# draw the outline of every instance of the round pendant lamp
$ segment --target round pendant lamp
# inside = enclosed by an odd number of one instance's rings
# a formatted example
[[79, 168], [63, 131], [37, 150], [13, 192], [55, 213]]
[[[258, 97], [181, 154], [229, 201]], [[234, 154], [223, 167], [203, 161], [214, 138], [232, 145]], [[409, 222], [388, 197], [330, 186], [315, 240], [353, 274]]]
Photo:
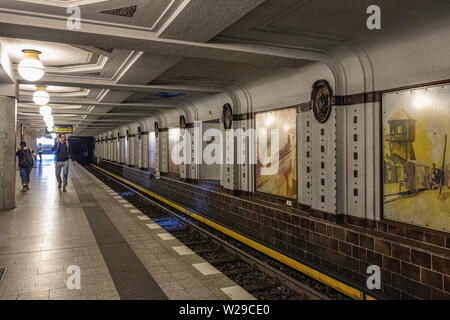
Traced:
[[24, 59], [19, 63], [18, 70], [20, 76], [29, 81], [36, 81], [42, 78], [45, 72], [45, 68], [39, 58], [40, 51], [34, 50], [27, 49], [23, 50], [24, 54]]
[[39, 110], [41, 115], [43, 116], [47, 116], [52, 114], [52, 110], [50, 106], [46, 105], [42, 105], [44, 106], [41, 106]]
[[47, 105], [50, 99], [49, 95], [46, 90], [46, 88], [42, 86], [38, 86], [34, 94], [33, 95], [33, 102], [39, 105]]

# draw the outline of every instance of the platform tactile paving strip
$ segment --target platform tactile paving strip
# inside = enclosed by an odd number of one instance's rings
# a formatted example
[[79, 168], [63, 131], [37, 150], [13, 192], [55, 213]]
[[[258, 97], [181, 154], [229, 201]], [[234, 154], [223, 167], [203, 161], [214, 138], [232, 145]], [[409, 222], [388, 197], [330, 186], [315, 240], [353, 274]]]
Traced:
[[[132, 249], [108, 217], [98, 202], [96, 207], [85, 207], [84, 211], [95, 238], [102, 254], [120, 298], [123, 300], [168, 300], [167, 296], [136, 255]], [[95, 197], [82, 187], [82, 185], [78, 179], [74, 178], [72, 180], [80, 200], [84, 202], [96, 202]]]

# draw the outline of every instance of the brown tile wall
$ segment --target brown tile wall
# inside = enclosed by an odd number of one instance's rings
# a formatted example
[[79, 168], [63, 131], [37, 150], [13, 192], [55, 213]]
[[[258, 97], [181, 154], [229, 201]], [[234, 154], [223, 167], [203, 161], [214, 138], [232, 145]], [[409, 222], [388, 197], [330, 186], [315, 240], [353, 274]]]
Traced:
[[305, 211], [305, 208], [292, 208], [284, 206], [284, 201], [271, 203], [265, 195], [242, 194], [235, 196], [226, 192], [218, 191], [216, 187], [205, 188], [166, 177], [156, 181], [149, 173], [135, 171], [128, 168], [104, 162], [104, 167], [152, 190], [223, 225], [297, 260], [353, 285], [365, 288], [367, 276], [365, 272], [368, 266], [374, 264], [380, 266], [382, 273], [382, 290], [378, 293], [387, 298], [406, 299], [450, 299], [450, 234], [388, 221], [370, 221], [343, 216], [334, 216], [324, 213]]

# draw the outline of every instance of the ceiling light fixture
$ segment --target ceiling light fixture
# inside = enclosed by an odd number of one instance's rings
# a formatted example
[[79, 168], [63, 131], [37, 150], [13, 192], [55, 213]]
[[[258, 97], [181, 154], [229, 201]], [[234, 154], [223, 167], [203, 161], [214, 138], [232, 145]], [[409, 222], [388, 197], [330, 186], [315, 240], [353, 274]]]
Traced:
[[26, 80], [31, 81], [36, 81], [42, 78], [43, 74], [44, 76], [45, 69], [42, 63], [39, 58], [40, 51], [34, 50], [26, 49], [23, 50], [24, 54], [24, 59], [19, 63], [18, 67], [18, 71], [21, 77], [22, 77]]
[[45, 117], [44, 115], [44, 120], [47, 127], [53, 127], [54, 125], [53, 117], [50, 115], [46, 115]]
[[50, 106], [48, 105], [44, 105], [42, 106], [41, 106], [39, 110], [40, 110], [40, 114], [43, 116], [47, 116], [52, 114], [52, 110]]
[[36, 104], [41, 105], [47, 105], [50, 99], [48, 92], [47, 92], [45, 87], [41, 86], [38, 86], [35, 93], [33, 95], [33, 100]]

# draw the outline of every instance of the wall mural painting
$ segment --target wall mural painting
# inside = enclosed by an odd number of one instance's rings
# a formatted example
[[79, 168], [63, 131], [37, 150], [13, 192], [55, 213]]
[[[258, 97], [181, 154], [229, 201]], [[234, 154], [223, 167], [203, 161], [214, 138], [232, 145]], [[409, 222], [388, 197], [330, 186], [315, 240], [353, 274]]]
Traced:
[[449, 231], [450, 227], [450, 94], [450, 85], [444, 85], [415, 90], [387, 93], [383, 95], [383, 152], [384, 218], [422, 226], [438, 230]]
[[[287, 109], [256, 114], [255, 118], [257, 139], [257, 144], [256, 185], [256, 191], [294, 199], [297, 197], [297, 182], [296, 147], [297, 143], [296, 134], [296, 124], [297, 112], [295, 107]], [[275, 160], [270, 163], [265, 164], [260, 153], [260, 140], [263, 136], [267, 137], [267, 144], [268, 156]], [[271, 154], [272, 135], [271, 131], [278, 128], [279, 138], [279, 151], [274, 155]], [[270, 166], [279, 167], [275, 174], [267, 175], [263, 174], [262, 169]], [[264, 129], [267, 129], [265, 136]]]
[[149, 167], [155, 169], [156, 167], [156, 137], [155, 132], [150, 132], [149, 137], [150, 148], [149, 149]]
[[176, 164], [172, 156], [172, 152], [175, 148], [175, 146], [179, 143], [180, 139], [180, 129], [178, 128], [171, 128], [173, 129], [169, 129], [169, 172], [172, 173], [179, 174], [179, 165]]

